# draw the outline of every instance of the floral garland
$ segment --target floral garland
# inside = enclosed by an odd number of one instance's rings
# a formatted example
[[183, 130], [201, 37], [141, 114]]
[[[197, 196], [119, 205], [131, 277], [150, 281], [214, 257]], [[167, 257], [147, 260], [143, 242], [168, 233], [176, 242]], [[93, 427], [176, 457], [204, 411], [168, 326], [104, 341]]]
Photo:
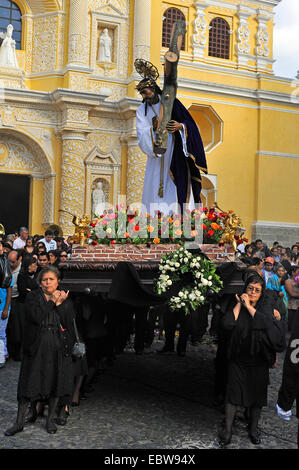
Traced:
[[216, 273], [216, 266], [208, 259], [198, 254], [194, 255], [189, 251], [182, 247], [173, 252], [162, 257], [160, 261], [159, 269], [161, 273], [154, 283], [156, 292], [160, 295], [164, 293], [176, 282], [181, 280], [189, 274], [186, 285], [175, 295], [171, 297], [168, 305], [172, 311], [183, 309], [186, 314], [190, 314], [191, 310], [195, 310], [206, 302], [207, 296], [211, 291], [217, 293], [222, 289], [223, 285], [222, 281]]
[[[87, 243], [92, 245], [103, 244], [147, 244], [147, 246], [162, 244], [182, 244], [186, 241], [193, 241], [199, 235], [199, 231], [202, 230], [202, 244], [222, 244], [221, 239], [223, 235], [224, 227], [224, 220], [228, 213], [234, 211], [224, 212], [217, 211], [215, 207], [199, 209], [187, 210], [184, 216], [175, 213], [171, 216], [167, 216], [158, 211], [153, 217], [146, 213], [143, 217], [137, 209], [129, 209], [123, 204], [116, 206], [116, 210], [110, 209], [93, 221], [87, 234]], [[241, 236], [236, 236], [236, 241], [237, 245], [249, 241]], [[184, 227], [189, 227], [188, 232], [184, 231]]]

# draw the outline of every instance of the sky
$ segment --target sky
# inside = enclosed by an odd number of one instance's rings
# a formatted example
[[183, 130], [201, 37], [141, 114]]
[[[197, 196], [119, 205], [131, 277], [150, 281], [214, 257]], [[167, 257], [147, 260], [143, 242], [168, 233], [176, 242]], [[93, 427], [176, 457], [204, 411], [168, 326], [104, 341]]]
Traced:
[[290, 78], [296, 78], [297, 73], [299, 70], [299, 0], [281, 0], [280, 4], [274, 8], [275, 13], [274, 22], [274, 48], [273, 57], [276, 61], [273, 66], [275, 75]]

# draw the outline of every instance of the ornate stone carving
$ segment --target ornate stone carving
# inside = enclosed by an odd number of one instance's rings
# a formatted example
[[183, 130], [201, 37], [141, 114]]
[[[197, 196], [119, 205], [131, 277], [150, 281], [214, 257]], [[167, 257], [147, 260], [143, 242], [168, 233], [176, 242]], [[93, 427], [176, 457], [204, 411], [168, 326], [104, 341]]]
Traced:
[[143, 185], [144, 175], [146, 165], [147, 157], [140, 149], [136, 140], [128, 143], [128, 151], [127, 174], [127, 204], [137, 204], [141, 202], [142, 198]]
[[260, 57], [268, 57], [270, 52], [268, 47], [269, 43], [269, 35], [267, 31], [267, 22], [268, 22], [270, 18], [267, 13], [260, 9], [257, 17], [258, 21], [258, 29], [256, 37], [257, 41], [256, 54]]
[[193, 22], [193, 34], [191, 38], [193, 49], [193, 57], [198, 58], [203, 57], [207, 41], [207, 35], [206, 37], [207, 27], [207, 22], [205, 18], [205, 14], [204, 10], [207, 8], [208, 4], [204, 2], [195, 1], [194, 5], [196, 9], [196, 16]]
[[[84, 173], [84, 166], [83, 159], [85, 144], [85, 138], [83, 134], [66, 134], [62, 136], [63, 142], [62, 158], [61, 189], [60, 209], [75, 215], [82, 216], [84, 211], [84, 184], [85, 180]], [[60, 224], [65, 234], [71, 235], [73, 232], [72, 217], [65, 212], [60, 212]]]
[[48, 15], [46, 16], [39, 16], [34, 19], [33, 28], [33, 53], [32, 72], [38, 72], [56, 69], [56, 47], [58, 39], [57, 31], [58, 19], [58, 15]]

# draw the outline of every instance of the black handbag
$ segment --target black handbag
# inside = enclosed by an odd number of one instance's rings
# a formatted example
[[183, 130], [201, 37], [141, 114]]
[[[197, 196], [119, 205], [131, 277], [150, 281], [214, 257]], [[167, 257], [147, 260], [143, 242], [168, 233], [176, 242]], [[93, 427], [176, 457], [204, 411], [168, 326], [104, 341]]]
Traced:
[[72, 353], [72, 357], [81, 359], [85, 356], [86, 352], [86, 347], [84, 342], [80, 341], [76, 324], [75, 319], [73, 319], [76, 341], [73, 347]]
[[3, 253], [0, 257], [0, 287], [5, 289], [9, 287], [10, 287], [12, 279], [12, 275], [10, 267], [10, 264], [8, 259], [6, 253]]

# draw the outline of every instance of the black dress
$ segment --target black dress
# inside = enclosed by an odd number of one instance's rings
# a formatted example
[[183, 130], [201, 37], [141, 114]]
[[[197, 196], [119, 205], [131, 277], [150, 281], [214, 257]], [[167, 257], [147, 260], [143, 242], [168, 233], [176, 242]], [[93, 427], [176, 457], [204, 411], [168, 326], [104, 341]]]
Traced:
[[24, 332], [23, 355], [18, 385], [18, 399], [39, 400], [55, 397], [62, 397], [71, 396], [73, 388], [73, 379], [71, 351], [75, 340], [73, 325], [74, 312], [71, 301], [67, 299], [58, 308], [53, 301], [47, 301], [40, 288], [29, 293], [26, 298], [25, 307], [25, 321]]
[[285, 349], [284, 331], [282, 323], [274, 319], [271, 310], [265, 305], [257, 308], [253, 318], [243, 305], [236, 321], [231, 306], [224, 316], [223, 321], [224, 328], [231, 331], [228, 349], [228, 377], [226, 395], [226, 402], [236, 405], [247, 407], [262, 407], [267, 405], [267, 390], [269, 382], [269, 368], [275, 361], [275, 354]]

